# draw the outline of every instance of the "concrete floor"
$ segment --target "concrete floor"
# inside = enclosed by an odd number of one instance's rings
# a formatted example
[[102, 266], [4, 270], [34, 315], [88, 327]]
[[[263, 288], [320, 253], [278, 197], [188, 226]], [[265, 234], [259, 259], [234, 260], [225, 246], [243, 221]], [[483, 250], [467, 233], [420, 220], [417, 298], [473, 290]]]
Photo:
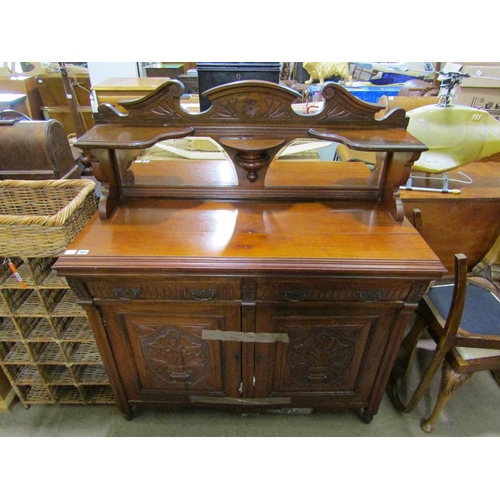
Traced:
[[[489, 498], [496, 489], [497, 465], [495, 459], [495, 442], [490, 438], [500, 436], [500, 390], [489, 371], [474, 375], [469, 383], [460, 389], [442, 413], [434, 434], [428, 435], [420, 430], [419, 421], [430, 412], [438, 390], [439, 374], [435, 378], [430, 391], [411, 414], [398, 414], [385, 394], [378, 413], [370, 424], [364, 424], [355, 411], [318, 412], [294, 415], [267, 413], [245, 416], [223, 411], [201, 410], [168, 411], [152, 408], [136, 410], [134, 420], [126, 421], [115, 406], [35, 405], [27, 410], [18, 402], [9, 414], [0, 414], [0, 473], [4, 498], [18, 497], [21, 492], [45, 487], [53, 500], [67, 499], [70, 491], [72, 500], [95, 498], [115, 498], [135, 500], [146, 496], [197, 499], [210, 495], [220, 500], [243, 500], [253, 500], [257, 497], [296, 500], [307, 498], [369, 498], [377, 494], [387, 500], [399, 500], [404, 490], [406, 498], [418, 500], [431, 494], [431, 498], [448, 498], [456, 492], [460, 497]], [[102, 439], [107, 437], [134, 437], [134, 439]], [[461, 469], [468, 479], [464, 480], [458, 475]], [[442, 440], [432, 438], [445, 436], [455, 438]], [[24, 437], [49, 437], [42, 440]]]
[[[398, 414], [385, 394], [378, 413], [370, 424], [363, 423], [356, 411], [315, 412], [296, 415], [269, 413], [247, 416], [230, 412], [199, 409], [176, 411], [152, 408], [136, 409], [134, 418], [127, 422], [114, 405], [94, 405], [90, 406], [70, 405], [34, 405], [27, 410], [19, 403], [15, 404], [9, 413], [0, 414], [0, 437], [58, 436], [75, 437], [166, 437], [170, 436], [185, 437], [203, 436], [208, 437], [372, 437], [431, 437], [420, 430], [419, 421], [431, 412], [438, 389], [439, 377], [437, 373], [429, 392], [411, 414]], [[442, 413], [432, 436], [439, 437], [500, 436], [500, 389], [489, 372], [481, 372], [475, 374], [467, 385], [459, 389]]]

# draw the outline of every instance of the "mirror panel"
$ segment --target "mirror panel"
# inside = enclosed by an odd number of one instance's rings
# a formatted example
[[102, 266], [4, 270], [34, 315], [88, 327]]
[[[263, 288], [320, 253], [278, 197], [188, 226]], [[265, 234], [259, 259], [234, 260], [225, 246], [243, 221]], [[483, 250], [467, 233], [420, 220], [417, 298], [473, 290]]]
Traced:
[[195, 187], [234, 187], [238, 185], [237, 173], [231, 160], [222, 147], [213, 139], [206, 137], [185, 137], [187, 138], [165, 140], [157, 143], [152, 147], [142, 150], [127, 151], [121, 150], [120, 159], [122, 182], [124, 186], [155, 186], [178, 187], [184, 186]]
[[376, 160], [375, 153], [354, 151], [341, 144], [334, 142], [312, 139], [297, 139], [284, 147], [276, 156], [271, 163], [268, 169], [265, 181], [265, 187], [312, 187], [365, 188], [369, 186], [374, 186], [374, 176]]

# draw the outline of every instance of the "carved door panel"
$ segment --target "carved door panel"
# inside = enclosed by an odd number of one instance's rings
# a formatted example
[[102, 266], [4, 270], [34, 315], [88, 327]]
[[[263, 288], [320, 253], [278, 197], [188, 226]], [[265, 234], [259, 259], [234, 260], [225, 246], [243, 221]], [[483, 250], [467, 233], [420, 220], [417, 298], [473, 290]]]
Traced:
[[329, 306], [324, 307], [298, 306], [291, 307], [259, 307], [257, 314], [257, 331], [271, 330], [278, 333], [287, 333], [289, 342], [264, 343], [256, 344], [255, 357], [255, 397], [269, 397], [286, 396], [291, 397], [297, 402], [302, 398], [308, 399], [329, 396], [347, 399], [351, 401], [362, 401], [367, 398], [373, 385], [386, 338], [385, 328], [393, 318], [393, 313], [389, 310], [353, 308], [348, 310]]
[[194, 395], [224, 396], [237, 397], [241, 378], [241, 344], [237, 342], [208, 341], [202, 339], [202, 330], [238, 330], [240, 322], [239, 305], [224, 305], [129, 303], [110, 304], [103, 308], [103, 315], [107, 325], [109, 340], [129, 401], [184, 402]]

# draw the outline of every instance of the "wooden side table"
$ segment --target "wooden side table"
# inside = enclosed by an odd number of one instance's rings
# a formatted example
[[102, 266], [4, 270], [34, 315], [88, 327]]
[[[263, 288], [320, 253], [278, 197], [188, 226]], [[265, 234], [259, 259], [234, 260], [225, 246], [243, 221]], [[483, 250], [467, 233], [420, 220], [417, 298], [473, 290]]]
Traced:
[[0, 78], [0, 93], [6, 93], [25, 94], [27, 98], [25, 102], [28, 116], [34, 120], [43, 120], [42, 103], [35, 76], [16, 76], [14, 77], [4, 77]]
[[152, 64], [145, 67], [147, 77], [165, 77], [174, 79], [178, 79], [180, 75], [184, 73], [184, 64]]
[[28, 116], [28, 112], [25, 101], [26, 101], [26, 94], [8, 93], [0, 93], [0, 110], [13, 109], [11, 110], [18, 111]]
[[118, 104], [121, 101], [136, 100], [149, 94], [155, 90], [170, 78], [156, 77], [124, 77], [122, 78], [110, 78], [97, 85], [93, 86], [98, 104], [108, 103], [114, 106], [121, 112], [126, 112], [124, 108]]

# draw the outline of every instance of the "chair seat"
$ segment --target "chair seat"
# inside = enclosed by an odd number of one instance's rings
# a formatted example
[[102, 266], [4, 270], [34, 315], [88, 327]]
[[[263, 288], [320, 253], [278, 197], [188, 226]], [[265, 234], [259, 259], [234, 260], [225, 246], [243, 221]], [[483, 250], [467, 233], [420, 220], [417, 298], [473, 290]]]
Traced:
[[[479, 335], [500, 336], [500, 300], [490, 291], [468, 282], [464, 309], [460, 324], [460, 328], [472, 334]], [[433, 286], [428, 293], [429, 298], [443, 318], [447, 317], [450, 309], [453, 292], [453, 284]]]
[[500, 356], [500, 349], [488, 349], [484, 348], [464, 347], [457, 346], [455, 349], [462, 358], [463, 360], [468, 361], [479, 359], [482, 359]]
[[[478, 348], [474, 347], [470, 347], [456, 346], [455, 348], [458, 354], [466, 361], [495, 357], [500, 357], [500, 349]], [[435, 351], [436, 347], [437, 347], [435, 341], [432, 339], [420, 339], [417, 343], [417, 347], [429, 351]]]

